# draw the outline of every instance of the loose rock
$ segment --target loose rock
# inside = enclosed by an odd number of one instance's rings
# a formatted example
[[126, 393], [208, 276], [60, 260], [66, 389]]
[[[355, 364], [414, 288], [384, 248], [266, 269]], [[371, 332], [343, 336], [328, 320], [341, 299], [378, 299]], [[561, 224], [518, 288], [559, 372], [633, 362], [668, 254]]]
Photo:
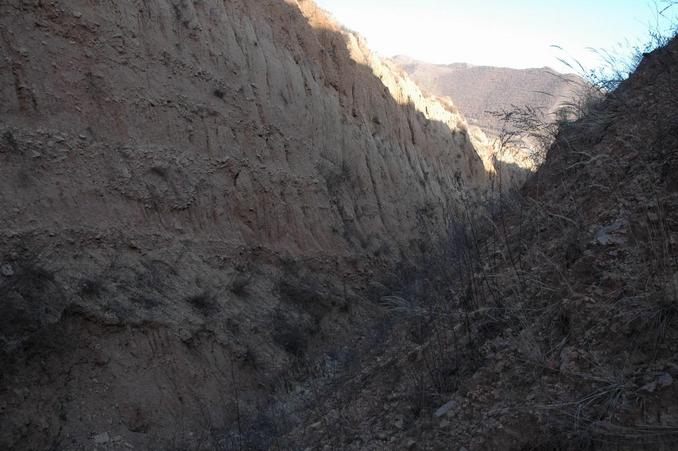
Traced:
[[438, 418], [446, 414], [453, 409], [457, 408], [457, 402], [453, 400], [449, 401], [449, 402], [437, 409], [434, 415]]
[[97, 444], [105, 444], [109, 442], [110, 442], [110, 435], [106, 432], [98, 434], [94, 438], [94, 442]]

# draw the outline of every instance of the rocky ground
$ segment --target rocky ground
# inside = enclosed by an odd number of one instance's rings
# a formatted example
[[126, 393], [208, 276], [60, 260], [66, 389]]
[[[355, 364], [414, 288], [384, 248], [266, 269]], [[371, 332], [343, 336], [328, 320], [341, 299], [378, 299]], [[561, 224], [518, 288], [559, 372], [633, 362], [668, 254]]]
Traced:
[[382, 353], [350, 379], [316, 409], [308, 422], [287, 436], [286, 446], [302, 444], [314, 449], [630, 449], [675, 449], [678, 444], [678, 242], [678, 90], [678, 40], [646, 56], [635, 74], [580, 121], [564, 126], [543, 167], [520, 193], [496, 207], [494, 214], [458, 227], [450, 236], [449, 250], [418, 268], [427, 268], [416, 279], [418, 290], [405, 291], [389, 303], [394, 318], [401, 318]]

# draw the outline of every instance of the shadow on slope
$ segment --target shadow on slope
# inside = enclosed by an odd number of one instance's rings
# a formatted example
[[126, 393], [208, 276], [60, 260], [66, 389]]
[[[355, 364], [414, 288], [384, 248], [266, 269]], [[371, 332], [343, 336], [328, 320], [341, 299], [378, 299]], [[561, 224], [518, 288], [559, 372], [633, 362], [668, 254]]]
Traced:
[[[294, 431], [289, 442], [315, 445], [340, 441], [346, 450], [404, 446], [443, 449], [452, 445], [471, 449], [667, 449], [675, 449], [678, 439], [677, 389], [678, 317], [678, 186], [674, 178], [678, 167], [678, 39], [668, 45], [647, 55], [635, 73], [589, 115], [562, 130], [544, 165], [515, 202], [491, 217], [465, 223], [450, 234], [454, 258], [449, 266], [457, 274], [443, 281], [450, 293], [428, 306], [412, 302], [417, 296], [406, 292], [389, 302], [394, 312], [409, 317], [414, 330], [401, 326], [400, 341], [394, 339], [381, 360], [366, 368], [345, 391], [340, 390], [310, 417], [314, 430]], [[420, 340], [417, 335], [422, 329], [434, 332], [432, 338]]]

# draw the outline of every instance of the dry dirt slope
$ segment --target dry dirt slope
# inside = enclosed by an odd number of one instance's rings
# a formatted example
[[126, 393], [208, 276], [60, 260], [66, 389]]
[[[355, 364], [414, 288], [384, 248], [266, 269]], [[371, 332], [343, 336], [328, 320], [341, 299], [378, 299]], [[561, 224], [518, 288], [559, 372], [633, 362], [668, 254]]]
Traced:
[[547, 115], [555, 112], [560, 104], [578, 98], [585, 81], [573, 74], [560, 74], [549, 68], [515, 69], [485, 66], [475, 66], [462, 63], [439, 65], [419, 61], [403, 56], [396, 56], [392, 60], [424, 89], [434, 95], [442, 97], [449, 97], [470, 122], [493, 136], [500, 132], [503, 124], [495, 117], [487, 112], [496, 111], [511, 110], [515, 107], [528, 106], [543, 110]]
[[0, 448], [13, 449], [90, 449], [95, 445], [126, 448], [264, 445], [277, 432], [270, 413], [295, 422], [292, 406], [274, 403], [276, 394], [293, 390], [309, 373], [308, 360], [330, 373], [352, 358], [343, 345], [363, 329], [365, 343], [377, 336], [364, 328], [376, 311], [367, 288], [384, 291], [377, 282], [399, 262], [426, 252], [461, 205], [461, 197], [476, 201], [485, 195], [492, 155], [481, 134], [469, 134], [464, 119], [450, 106], [425, 98], [413, 82], [370, 53], [358, 37], [344, 31], [309, 1], [124, 0], [112, 2], [11, 0], [0, 2], [0, 382]]
[[[308, 423], [292, 432], [288, 443], [349, 449], [556, 450], [674, 450], [678, 448], [678, 91], [678, 38], [645, 57], [635, 73], [584, 118], [562, 129], [545, 162], [518, 197], [496, 208], [497, 214], [459, 227], [452, 233], [444, 254], [417, 280], [424, 290], [402, 293], [400, 300], [392, 299], [393, 315], [401, 322], [378, 357], [349, 377], [330, 399], [318, 406]], [[439, 280], [450, 280], [443, 291], [437, 291]]]

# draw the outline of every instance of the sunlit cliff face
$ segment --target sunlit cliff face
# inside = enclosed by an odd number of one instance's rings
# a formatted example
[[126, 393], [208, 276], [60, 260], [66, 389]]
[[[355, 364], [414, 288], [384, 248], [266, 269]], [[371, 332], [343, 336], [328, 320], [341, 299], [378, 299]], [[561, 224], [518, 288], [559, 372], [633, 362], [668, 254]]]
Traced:
[[297, 5], [314, 28], [328, 31], [333, 36], [342, 36], [351, 59], [358, 64], [368, 67], [371, 71], [383, 84], [388, 95], [400, 105], [406, 105], [415, 109], [431, 122], [442, 125], [459, 132], [458, 136], [460, 146], [468, 138], [482, 161], [486, 172], [492, 174], [496, 173], [495, 162], [500, 161], [509, 162], [529, 171], [533, 168], [533, 164], [528, 158], [524, 158], [517, 150], [499, 151], [497, 139], [489, 138], [477, 127], [470, 127], [453, 103], [452, 99], [425, 95], [416, 83], [391, 61], [380, 57], [371, 51], [363, 37], [341, 26], [327, 13], [310, 0], [286, 0], [290, 4]]

